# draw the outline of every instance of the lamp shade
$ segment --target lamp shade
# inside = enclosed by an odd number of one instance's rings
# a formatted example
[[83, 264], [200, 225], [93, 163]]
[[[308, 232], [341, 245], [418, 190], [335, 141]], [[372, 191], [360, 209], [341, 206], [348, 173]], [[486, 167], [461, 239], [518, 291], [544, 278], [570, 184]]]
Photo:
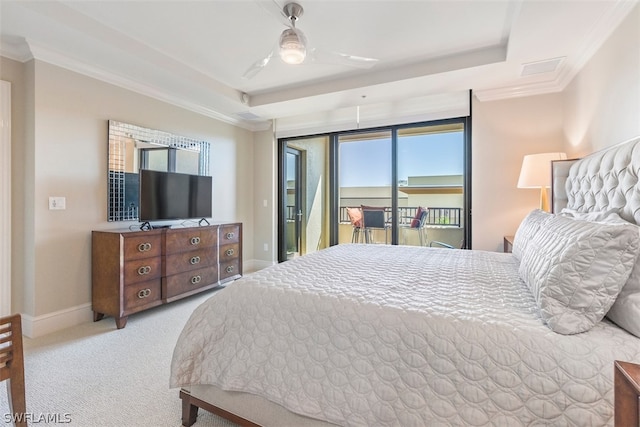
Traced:
[[550, 153], [545, 153], [526, 155], [523, 160], [517, 187], [520, 188], [543, 188], [550, 187], [551, 183], [551, 161], [556, 160], [563, 160], [567, 158], [566, 154], [562, 152], [552, 152]]
[[295, 65], [302, 63], [306, 56], [306, 41], [304, 35], [299, 30], [288, 28], [290, 29], [285, 29], [281, 35], [279, 43], [279, 54], [281, 58], [285, 63]]

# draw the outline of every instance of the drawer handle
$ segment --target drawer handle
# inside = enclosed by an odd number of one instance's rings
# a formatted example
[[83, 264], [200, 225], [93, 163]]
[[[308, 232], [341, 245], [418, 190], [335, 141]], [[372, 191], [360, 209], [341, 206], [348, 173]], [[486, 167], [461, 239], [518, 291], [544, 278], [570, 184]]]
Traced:
[[226, 268], [226, 272], [228, 273], [232, 273], [234, 270], [234, 266], [227, 266]]
[[138, 270], [138, 274], [141, 275], [146, 275], [150, 273], [151, 271], [151, 266], [141, 266]]
[[152, 246], [151, 243], [147, 242], [145, 243], [141, 243], [138, 247], [139, 252], [146, 252], [150, 250]]
[[233, 248], [226, 250], [226, 255], [229, 256], [233, 256], [235, 252]]
[[139, 291], [137, 295], [139, 299], [143, 299], [149, 297], [151, 293], [151, 291], [148, 287], [147, 289], [143, 289]]
[[198, 245], [200, 242], [201, 241], [200, 237], [192, 237], [190, 240], [191, 245]]
[[200, 275], [198, 275], [191, 278], [191, 282], [192, 284], [196, 284], [200, 283], [202, 279]]
[[194, 265], [199, 263], [201, 259], [199, 256], [195, 256], [191, 258], [190, 261], [191, 264]]
[[234, 238], [235, 237], [235, 233], [233, 232], [228, 232], [226, 235], [226, 239], [230, 240]]

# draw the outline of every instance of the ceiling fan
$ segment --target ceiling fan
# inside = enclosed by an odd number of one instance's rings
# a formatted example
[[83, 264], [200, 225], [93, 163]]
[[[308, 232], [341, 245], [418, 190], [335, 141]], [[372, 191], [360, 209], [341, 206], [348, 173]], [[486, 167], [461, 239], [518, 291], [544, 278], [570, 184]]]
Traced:
[[282, 8], [275, 1], [269, 2], [259, 1], [258, 3], [279, 19], [287, 28], [281, 33], [278, 43], [277, 49], [272, 50], [269, 54], [252, 64], [243, 75], [243, 79], [250, 79], [263, 70], [277, 53], [281, 60], [288, 64], [295, 65], [310, 61], [314, 62], [343, 65], [365, 69], [373, 67], [378, 61], [378, 59], [357, 56], [336, 52], [327, 52], [314, 48], [308, 48], [307, 39], [303, 32], [296, 27], [296, 23], [305, 11], [300, 4], [293, 2], [286, 3]]

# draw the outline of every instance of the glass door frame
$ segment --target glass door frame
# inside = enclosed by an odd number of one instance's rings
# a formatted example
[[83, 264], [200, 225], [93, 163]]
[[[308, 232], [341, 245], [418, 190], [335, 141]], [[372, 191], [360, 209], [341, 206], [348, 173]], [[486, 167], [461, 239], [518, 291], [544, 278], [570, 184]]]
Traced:
[[[471, 249], [472, 245], [472, 130], [471, 108], [470, 104], [468, 116], [397, 125], [391, 125], [368, 128], [284, 138], [278, 138], [278, 262], [286, 261], [286, 243], [285, 239], [286, 215], [285, 197], [286, 193], [286, 154], [287, 142], [299, 139], [314, 137], [329, 137], [329, 143], [329, 233], [329, 242], [331, 246], [338, 244], [339, 210], [339, 136], [344, 135], [351, 135], [361, 133], [391, 131], [391, 154], [392, 184], [391, 193], [392, 211], [397, 213], [398, 205], [398, 168], [397, 161], [398, 139], [398, 131], [403, 129], [453, 124], [462, 124], [464, 129], [463, 169], [463, 187], [464, 237], [463, 248]], [[399, 237], [397, 215], [392, 215], [392, 223], [391, 244], [397, 245]]]
[[287, 160], [288, 154], [295, 154], [297, 161], [295, 176], [296, 186], [294, 198], [296, 201], [298, 212], [294, 213], [296, 218], [295, 225], [295, 239], [297, 243], [297, 248], [300, 252], [301, 240], [301, 230], [300, 217], [302, 206], [302, 196], [301, 192], [302, 178], [302, 153], [298, 149], [288, 146], [286, 140], [280, 141], [279, 139], [278, 153], [279, 151], [278, 179], [278, 262], [288, 261], [287, 238], [286, 232], [287, 228], [287, 202], [288, 191], [287, 168]]

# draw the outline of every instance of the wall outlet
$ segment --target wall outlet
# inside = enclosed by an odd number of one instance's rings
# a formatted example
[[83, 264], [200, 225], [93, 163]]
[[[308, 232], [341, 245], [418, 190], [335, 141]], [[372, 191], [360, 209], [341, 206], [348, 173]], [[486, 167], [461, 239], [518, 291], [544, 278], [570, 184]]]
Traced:
[[269, 247], [268, 243], [264, 243], [263, 248], [266, 253], [269, 249]]
[[49, 197], [49, 210], [62, 210], [66, 209], [66, 198], [64, 197], [54, 196], [56, 197]]
[[265, 199], [263, 201], [263, 207], [266, 207], [264, 208], [268, 207], [268, 201], [269, 200]]

